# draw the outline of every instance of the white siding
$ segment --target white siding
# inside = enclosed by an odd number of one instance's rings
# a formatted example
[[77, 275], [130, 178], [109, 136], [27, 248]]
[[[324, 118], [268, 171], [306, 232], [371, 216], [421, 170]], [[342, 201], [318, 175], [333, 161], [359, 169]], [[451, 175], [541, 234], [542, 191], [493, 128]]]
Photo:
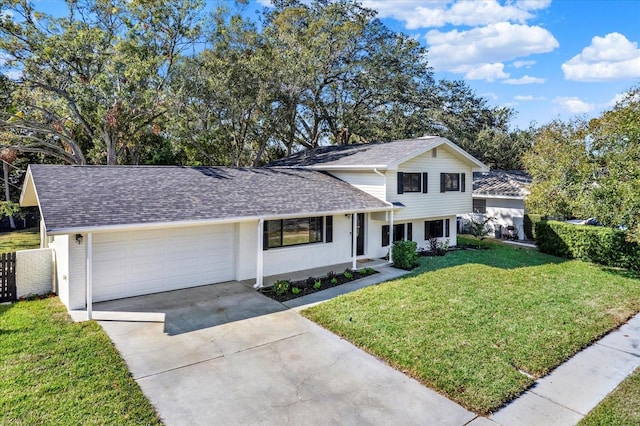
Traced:
[[495, 229], [496, 225], [501, 225], [504, 227], [510, 225], [515, 226], [518, 230], [518, 236], [521, 240], [525, 238], [524, 231], [524, 200], [487, 198], [487, 216], [493, 217], [495, 218], [492, 229]]
[[52, 241], [47, 245], [54, 250], [54, 267], [55, 281], [54, 286], [55, 290], [63, 304], [69, 308], [69, 251], [68, 247], [69, 237], [68, 235], [58, 235], [51, 237]]
[[385, 178], [372, 171], [363, 172], [361, 171], [356, 172], [352, 171], [348, 172], [344, 171], [331, 171], [331, 174], [361, 190], [370, 194], [382, 200], [385, 200]]
[[524, 226], [524, 220], [525, 208], [523, 199], [511, 199], [485, 198], [476, 196], [475, 199], [486, 199], [486, 214], [465, 214], [460, 216], [464, 221], [468, 221], [473, 218], [483, 220], [487, 217], [492, 217], [495, 219], [487, 224], [491, 232], [490, 236], [494, 237], [496, 229], [500, 226], [504, 227], [509, 226], [515, 226], [518, 230], [518, 235], [519, 239], [525, 239]]
[[[446, 225], [446, 219], [449, 219], [449, 237], [444, 237], [437, 239], [440, 241], [448, 240], [451, 247], [457, 244], [456, 231], [456, 216], [443, 216], [441, 217], [433, 217], [410, 220], [394, 220], [394, 224], [405, 224], [405, 238], [407, 237], [406, 230], [406, 223], [412, 223], [412, 241], [416, 242], [418, 248], [428, 248], [426, 240], [424, 239], [425, 231], [425, 221], [438, 220], [444, 220]], [[388, 254], [390, 246], [382, 246], [382, 226], [388, 225], [388, 222], [377, 221], [370, 221], [369, 230], [369, 240], [370, 244], [368, 249], [369, 257], [376, 258], [382, 258]]]
[[[443, 217], [470, 212], [472, 208], [472, 168], [470, 164], [453, 155], [451, 151], [445, 146], [439, 146], [437, 150], [437, 157], [432, 157], [432, 150], [399, 165], [398, 171], [405, 172], [428, 173], [428, 193], [411, 193], [397, 194], [397, 173], [393, 171], [387, 171], [387, 201], [394, 202], [400, 202], [407, 207], [395, 212], [395, 220], [399, 222], [414, 219]], [[440, 192], [440, 173], [466, 173], [465, 192]]]
[[[263, 275], [267, 276], [344, 263], [351, 261], [351, 219], [344, 215], [335, 215], [333, 219], [333, 243], [318, 243], [268, 249], [263, 251]], [[238, 240], [237, 249], [242, 254], [239, 258], [236, 271], [238, 280], [248, 280], [255, 279], [256, 275], [257, 233], [257, 222], [239, 224]], [[367, 243], [368, 234], [365, 239], [365, 248]]]
[[86, 249], [87, 239], [85, 234], [81, 244], [78, 244], [75, 239], [75, 234], [68, 235], [69, 261], [69, 309], [84, 309], [86, 306]]
[[53, 249], [46, 248], [44, 249], [22, 250], [16, 252], [16, 278], [17, 298], [33, 295], [46, 294], [52, 292], [52, 271]]
[[[267, 276], [313, 268], [334, 265], [351, 261], [351, 219], [343, 215], [335, 215], [333, 221], [333, 242], [329, 243], [319, 243], [271, 249], [264, 251], [263, 257], [264, 261], [264, 275]], [[255, 266], [253, 275], [255, 278]]]
[[[244, 222], [237, 225], [238, 230], [236, 248], [237, 252], [236, 275], [236, 280], [247, 280], [256, 278], [256, 273], [258, 226], [258, 221], [254, 222]], [[259, 246], [262, 248], [262, 244]]]

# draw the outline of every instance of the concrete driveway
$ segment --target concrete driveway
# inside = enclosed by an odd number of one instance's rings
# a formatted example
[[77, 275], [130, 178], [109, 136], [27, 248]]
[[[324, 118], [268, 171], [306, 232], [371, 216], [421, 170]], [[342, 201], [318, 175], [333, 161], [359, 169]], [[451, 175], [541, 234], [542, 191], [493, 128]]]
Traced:
[[[410, 425], [415, 424], [463, 425], [474, 419], [475, 415], [306, 319], [299, 314], [237, 282], [232, 282], [96, 304], [95, 311], [118, 311], [121, 321], [99, 321], [126, 361], [133, 376], [167, 425], [332, 424]], [[164, 322], [135, 322], [137, 312], [164, 314]]]

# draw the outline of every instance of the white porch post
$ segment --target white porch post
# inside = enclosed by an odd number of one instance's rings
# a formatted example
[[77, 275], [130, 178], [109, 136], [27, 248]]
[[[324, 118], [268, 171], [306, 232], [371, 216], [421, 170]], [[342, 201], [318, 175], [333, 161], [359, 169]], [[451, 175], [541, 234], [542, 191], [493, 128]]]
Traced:
[[393, 234], [394, 226], [394, 212], [392, 209], [390, 212], [390, 216], [389, 237], [390, 245], [389, 258], [389, 262], [393, 262], [393, 257], [392, 252], [393, 242], [394, 232]]
[[352, 216], [352, 269], [356, 269], [357, 267], [357, 213], [353, 213]]
[[256, 267], [256, 283], [254, 284], [254, 288], [263, 288], [263, 255], [264, 247], [263, 249], [264, 227], [264, 219], [260, 218], [258, 222], [257, 231], [257, 253], [256, 260], [257, 258]]
[[92, 319], [92, 292], [93, 288], [92, 277], [92, 233], [88, 232], [86, 240], [86, 295], [87, 315], [87, 319], [90, 320]]

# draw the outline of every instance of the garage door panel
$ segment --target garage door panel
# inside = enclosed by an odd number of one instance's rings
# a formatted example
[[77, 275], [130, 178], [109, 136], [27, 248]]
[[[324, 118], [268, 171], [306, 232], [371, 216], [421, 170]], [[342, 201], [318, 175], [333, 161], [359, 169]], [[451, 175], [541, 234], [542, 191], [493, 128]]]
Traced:
[[94, 301], [99, 301], [152, 293], [232, 280], [234, 276], [234, 250], [235, 235], [233, 225], [218, 225], [206, 227], [163, 230], [126, 232], [94, 235], [93, 258], [93, 287]]

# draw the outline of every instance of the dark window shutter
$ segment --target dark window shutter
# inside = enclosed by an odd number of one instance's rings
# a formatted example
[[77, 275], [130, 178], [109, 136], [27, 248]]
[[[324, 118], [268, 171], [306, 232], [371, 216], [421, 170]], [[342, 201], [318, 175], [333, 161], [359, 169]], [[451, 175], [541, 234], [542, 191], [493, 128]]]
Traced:
[[464, 173], [463, 172], [460, 176], [460, 180], [461, 192], [465, 192], [466, 188], [466, 174]]
[[428, 193], [428, 173], [422, 173], [422, 192], [424, 193]]
[[326, 233], [325, 240], [328, 244], [329, 243], [333, 241], [333, 216], [326, 216], [325, 222], [326, 228]]
[[385, 247], [389, 245], [389, 225], [383, 225], [382, 228], [382, 247]]
[[405, 238], [409, 241], [412, 241], [412, 223], [407, 223], [407, 238]]
[[404, 190], [403, 179], [403, 172], [397, 172], [397, 193], [399, 194], [403, 194]]
[[450, 237], [450, 219], [446, 219], [445, 222], [445, 237]]
[[440, 176], [440, 192], [442, 193], [446, 191], [446, 175], [445, 173], [441, 173]]
[[263, 224], [263, 250], [267, 250], [269, 245], [269, 221], [264, 221]]

